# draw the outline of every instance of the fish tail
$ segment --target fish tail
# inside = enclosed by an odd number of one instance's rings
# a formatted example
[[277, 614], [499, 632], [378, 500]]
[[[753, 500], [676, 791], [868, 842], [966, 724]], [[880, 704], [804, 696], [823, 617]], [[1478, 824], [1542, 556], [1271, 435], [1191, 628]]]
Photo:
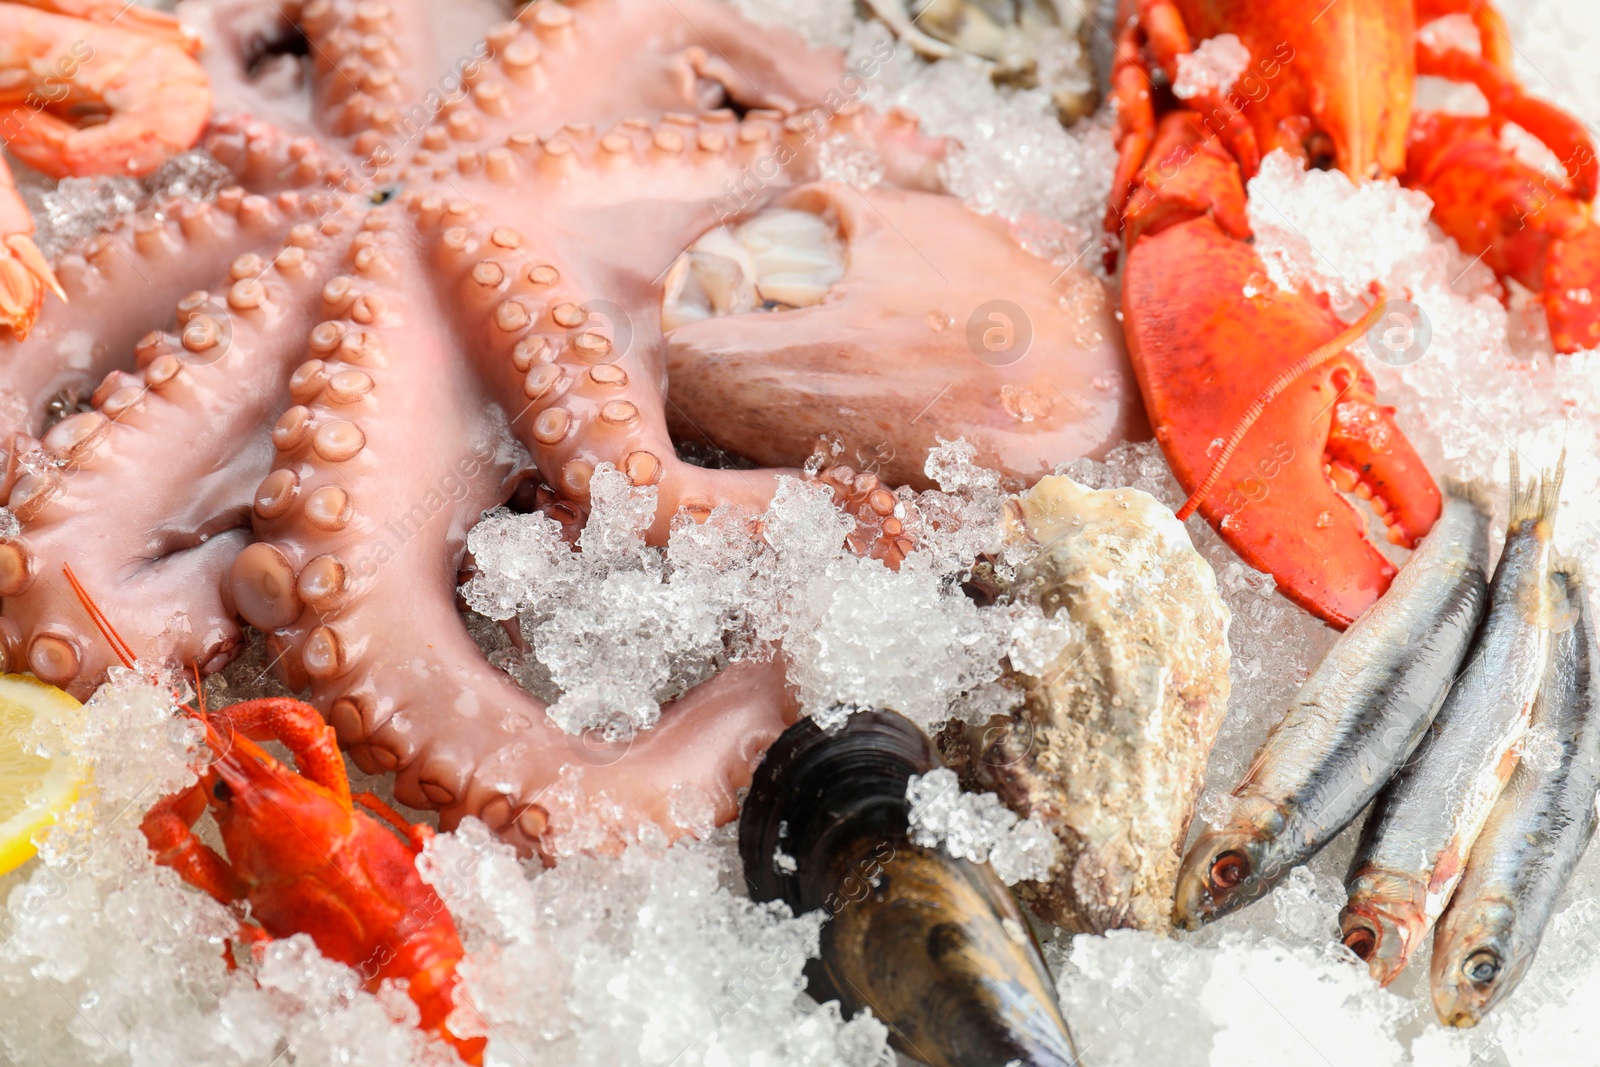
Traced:
[[1518, 451], [1514, 447], [1509, 454], [1510, 523], [1513, 528], [1534, 510], [1533, 491], [1537, 486], [1537, 478], [1531, 485], [1523, 483], [1520, 476], [1520, 464]]
[[1553, 472], [1548, 470], [1531, 478], [1525, 483], [1520, 480], [1520, 467], [1515, 450], [1510, 457], [1511, 506], [1509, 523], [1512, 530], [1528, 522], [1543, 526], [1547, 532], [1554, 521], [1558, 507], [1560, 490], [1564, 476], [1566, 453], [1564, 448]]
[[1443, 480], [1445, 489], [1448, 495], [1462, 500], [1470, 504], [1477, 510], [1485, 514], [1492, 514], [1494, 494], [1493, 487], [1488, 483], [1479, 479], [1459, 480], [1447, 478]]

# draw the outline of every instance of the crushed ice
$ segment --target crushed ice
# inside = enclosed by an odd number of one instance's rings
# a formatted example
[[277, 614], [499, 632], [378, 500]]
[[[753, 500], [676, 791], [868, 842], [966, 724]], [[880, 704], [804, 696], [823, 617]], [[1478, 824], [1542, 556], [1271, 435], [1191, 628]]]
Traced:
[[909, 818], [912, 841], [922, 846], [942, 847], [954, 857], [978, 863], [989, 862], [1001, 880], [1010, 886], [1024, 880], [1041, 880], [1048, 876], [1057, 859], [1058, 844], [1049, 827], [1036, 814], [1022, 821], [992, 793], [966, 793], [961, 790], [955, 771], [940, 767], [924, 775], [913, 775], [908, 781], [907, 798], [912, 804]]
[[66, 178], [52, 184], [35, 181], [19, 181], [19, 191], [38, 224], [37, 242], [46, 256], [54, 256], [104, 231], [108, 225], [120, 218], [173, 196], [206, 200], [232, 181], [231, 173], [204, 150], [197, 148], [172, 157], [154, 172], [142, 178], [115, 176]]
[[548, 714], [566, 731], [649, 728], [659, 717], [659, 706], [735, 659], [770, 656], [780, 644], [804, 712], [828, 722], [858, 706], [890, 707], [932, 731], [954, 715], [976, 722], [1015, 706], [1019, 694], [1001, 682], [1005, 657], [1025, 663], [1053, 657], [1070, 637], [1067, 620], [1049, 620], [1037, 606], [1017, 604], [978, 609], [959, 583], [980, 552], [1001, 553], [999, 518], [1002, 495], [996, 474], [975, 465], [973, 446], [957, 440], [932, 448], [926, 467], [938, 490], [897, 492], [901, 521], [917, 546], [897, 571], [851, 552], [845, 544], [857, 521], [838, 509], [827, 487], [784, 477], [768, 511], [758, 516], [720, 507], [701, 525], [680, 516], [664, 549], [648, 547], [643, 538], [655, 512], [655, 489], [637, 487], [608, 465], [597, 469], [591, 484], [592, 512], [575, 553], [561, 538], [558, 524], [542, 514], [491, 513], [469, 536], [477, 573], [462, 589], [469, 606], [492, 619], [518, 619], [531, 651], [498, 654], [513, 675], [553, 701]]
[[1096, 1064], [1139, 1065], [1160, 1063], [1186, 1067], [1225, 1063], [1242, 1067], [1314, 1063], [1337, 1067], [1397, 1067], [1407, 1061], [1398, 1031], [1409, 1010], [1402, 1000], [1376, 989], [1363, 966], [1352, 956], [1337, 959], [1315, 947], [1255, 934], [1231, 933], [1208, 942], [1166, 939], [1134, 931], [1114, 931], [1103, 937], [1079, 936], [1067, 944], [1046, 948], [1056, 974], [1064, 1008], [1079, 1044]]
[[[139, 825], [153, 801], [194, 783], [200, 732], [175, 713], [169, 690], [121, 671], [71, 720], [36, 741], [43, 751], [79, 757], [90, 773], [84, 795], [40, 841], [40, 859], [11, 880], [0, 916], [0, 1061], [42, 1067], [96, 1063], [157, 1067], [186, 1063], [243, 1067], [344, 1064], [372, 1067], [441, 1066], [460, 1061], [415, 1028], [416, 1008], [393, 984], [367, 993], [355, 971], [324, 958], [304, 934], [267, 944], [261, 956], [230, 972], [222, 955], [238, 924], [227, 909], [155, 863]], [[732, 832], [668, 847], [658, 831], [618, 857], [574, 856], [550, 871], [520, 862], [479, 823], [472, 820], [434, 839], [418, 865], [455, 914], [468, 951], [462, 974], [490, 1026], [487, 1064], [804, 1065], [811, 1067], [892, 1067], [884, 1025], [866, 1013], [844, 1021], [835, 1002], [819, 1006], [802, 996], [804, 961], [816, 953], [821, 914], [792, 918], [781, 905], [756, 905], [744, 897]]]
[[[901, 43], [867, 86], [863, 101], [878, 108], [903, 107], [917, 114], [928, 133], [953, 138], [952, 151], [940, 168], [945, 186], [978, 210], [1013, 220], [1025, 248], [1061, 263], [1097, 260], [1087, 252], [1099, 244], [1100, 225], [1115, 159], [1110, 120], [1104, 109], [1067, 130], [1061, 126], [1050, 92], [1046, 88], [998, 89], [983, 67], [949, 60], [930, 64], [917, 59], [909, 45]], [[881, 23], [859, 22], [848, 48], [852, 63], [878, 55], [891, 34]]]
[[1224, 96], [1231, 91], [1237, 78], [1248, 69], [1251, 57], [1247, 48], [1236, 34], [1224, 33], [1202, 41], [1194, 51], [1178, 56], [1177, 73], [1172, 86], [1173, 94], [1181, 99], [1188, 99], [1206, 92], [1215, 92]]
[[550, 870], [531, 869], [475, 819], [467, 819], [456, 832], [435, 837], [418, 864], [455, 916], [470, 957], [462, 970], [490, 1029], [489, 1063], [550, 1063], [578, 1067], [623, 1064], [669, 1065], [798, 1064], [819, 1067], [889, 1067], [885, 1026], [866, 1012], [844, 1022], [834, 1002], [818, 1007], [802, 997], [804, 962], [817, 954], [821, 913], [794, 918], [782, 904], [756, 904], [731, 888], [743, 884], [731, 829], [708, 841], [641, 841], [618, 858], [574, 855]]

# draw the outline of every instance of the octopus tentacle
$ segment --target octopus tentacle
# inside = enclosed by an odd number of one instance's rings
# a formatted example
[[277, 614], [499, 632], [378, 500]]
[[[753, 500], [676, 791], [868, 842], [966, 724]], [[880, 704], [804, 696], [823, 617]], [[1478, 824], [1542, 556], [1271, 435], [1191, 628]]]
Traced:
[[[760, 513], [770, 501], [781, 475], [803, 476], [798, 468], [711, 471], [680, 460], [669, 438], [659, 280], [684, 248], [720, 220], [719, 193], [759, 160], [782, 153], [790, 167], [770, 182], [774, 192], [813, 172], [816, 131], [773, 112], [755, 111], [740, 122], [729, 112], [667, 117], [655, 124], [626, 119], [603, 136], [586, 127], [524, 145], [530, 181], [539, 188], [540, 243], [526, 241], [517, 229], [494, 224], [492, 213], [507, 210], [493, 174], [459, 186], [480, 199], [407, 196], [421, 230], [435, 242], [433, 272], [445, 286], [482, 372], [549, 485], [581, 511], [587, 504], [589, 479], [597, 465], [609, 462], [637, 484], [657, 487], [658, 513], [648, 535], [652, 544], [664, 543], [673, 515], [683, 510], [700, 517], [725, 504]], [[864, 522], [859, 548], [895, 561], [907, 549], [897, 529], [881, 530], [892, 504], [873, 475], [828, 480], [839, 502]], [[829, 127], [858, 128], [855, 113], [832, 117]], [[651, 174], [647, 196], [639, 193], [639, 174]]]
[[370, 771], [396, 771], [395, 795], [405, 803], [443, 809], [447, 825], [474, 813], [528, 849], [546, 829], [547, 811], [541, 799], [569, 764], [583, 769], [582, 788], [621, 796], [629, 811], [668, 826], [674, 786], [703, 793], [722, 818], [731, 815], [759, 752], [795, 715], [778, 665], [745, 664], [663, 712], [664, 722], [682, 724], [644, 734], [615, 771], [610, 757], [585, 760], [583, 746], [550, 723], [541, 704], [489, 665], [467, 635], [455, 608], [455, 582], [468, 531], [484, 511], [508, 498], [522, 462], [500, 415], [440, 324], [444, 318], [395, 225], [402, 218], [382, 207], [370, 213], [336, 286], [341, 299], [310, 335], [312, 358], [295, 373], [294, 407], [280, 425], [273, 506], [254, 513], [261, 541], [240, 554], [229, 575], [233, 599], [247, 620], [268, 632], [291, 684], [307, 684], [359, 764]]
[[364, 154], [360, 139], [400, 128], [404, 102], [422, 100], [436, 69], [431, 21], [424, 5], [386, 3], [381, 0], [309, 0], [301, 9], [299, 24], [309, 43], [316, 67], [314, 87], [318, 120], [323, 129], [340, 137], [355, 138], [357, 154]]
[[[516, 230], [488, 226], [464, 200], [443, 205], [434, 228], [435, 258], [440, 276], [458, 280], [470, 343], [509, 414], [512, 428], [533, 454], [544, 478], [570, 500], [587, 502], [590, 478], [597, 464], [611, 462], [637, 485], [656, 485], [660, 505], [653, 535], [662, 539], [672, 515], [682, 508], [707, 515], [717, 505], [733, 503], [759, 512], [776, 489], [776, 471], [708, 471], [679, 461], [666, 431], [659, 372], [650, 335], [628, 342], [626, 323], [592, 322], [588, 292], [617, 292], [614, 288], [585, 289], [578, 269], [550, 249], [530, 247]], [[430, 214], [431, 204], [417, 201], [419, 215]]]
[[[286, 328], [316, 296], [330, 256], [327, 232], [339, 230], [336, 215], [317, 225], [303, 222], [290, 228], [289, 244], [269, 262], [251, 252], [234, 260], [225, 292], [196, 291], [176, 304], [176, 332], [152, 331], [136, 345], [137, 371], [113, 371], [93, 394], [93, 410], [69, 416], [35, 442], [13, 438], [8, 505], [22, 523], [22, 534], [0, 546], [0, 595], [5, 596], [7, 664], [85, 696], [116, 658], [63, 586], [62, 567], [70, 563], [141, 656], [191, 661], [213, 671], [229, 661], [242, 635], [221, 580], [249, 539], [250, 491], [270, 463], [265, 431], [279, 415], [278, 399], [300, 345]], [[249, 198], [224, 196], [215, 211], [245, 217], [259, 209], [263, 226], [281, 226], [283, 211], [270, 203], [247, 208]], [[311, 206], [289, 197], [285, 204], [303, 216]]]
[[27, 340], [7, 345], [0, 373], [0, 430], [41, 433], [51, 399], [67, 391], [85, 397], [106, 374], [125, 363], [139, 336], [164, 323], [169, 309], [182, 295], [212, 282], [243, 254], [264, 253], [281, 246], [286, 232], [300, 209], [298, 197], [276, 202], [234, 188], [220, 193], [215, 204], [175, 198], [121, 222], [80, 249], [59, 257], [53, 265], [71, 303], [67, 306], [47, 306]]
[[[524, 848], [545, 848], [550, 825], [609, 809], [619, 831], [730, 818], [760, 750], [797, 714], [781, 657], [736, 663], [672, 703], [628, 745], [569, 737], [473, 645], [454, 606], [467, 532], [486, 510], [510, 500], [583, 522], [593, 471], [607, 462], [658, 496], [650, 541], [663, 543], [673, 516], [729, 504], [759, 512], [829, 420], [893, 438], [907, 459], [886, 477], [911, 482], [926, 436], [966, 432], [1015, 457], [1018, 474], [1069, 459], [1101, 440], [1047, 413], [1046, 385], [1082, 400], [1088, 369], [1118, 355], [1075, 334], [1098, 335], [1093, 316], [1037, 315], [1039, 358], [1012, 368], [985, 361], [954, 327], [983, 293], [1055, 307], [1057, 272], [1025, 259], [1001, 228], [937, 193], [945, 142], [925, 136], [909, 116], [860, 108], [838, 54], [805, 50], [789, 32], [752, 26], [716, 0], [538, 0], [427, 84], [436, 51], [420, 0], [291, 0], [280, 13], [303, 26], [314, 62], [310, 87], [292, 38], [232, 38], [234, 86], [207, 143], [242, 185], [206, 205], [150, 216], [60, 266], [88, 329], [54, 311], [0, 371], [18, 409], [0, 480], [23, 534], [0, 542], [0, 647], [7, 662], [84, 691], [111, 657], [56, 576], [70, 560], [142, 654], [221, 666], [240, 635], [235, 613], [264, 631], [281, 677], [316, 700], [361, 767], [394, 773], [400, 800], [441, 809], [447, 826], [472, 813]], [[819, 475], [857, 522], [849, 547], [896, 562], [912, 547], [894, 514], [900, 498], [874, 473], [840, 462]], [[836, 376], [887, 419], [836, 413], [849, 390], [821, 391], [807, 421], [751, 388], [738, 406], [716, 396], [743, 375], [767, 382], [788, 375]], [[820, 148], [843, 137], [882, 155], [882, 184], [869, 192], [820, 194]], [[794, 217], [795, 248], [768, 229], [765, 251], [689, 246], [775, 207], [811, 211], [828, 225]], [[668, 429], [747, 450], [765, 470], [705, 470], [679, 457]], [[157, 293], [120, 260], [148, 256], [165, 302], [192, 288], [211, 292], [179, 303], [177, 327], [137, 342]], [[956, 233], [970, 262], [930, 283], [908, 238], [929, 241]], [[48, 394], [109, 370], [85, 411], [43, 432]], [[794, 301], [746, 293], [761, 271]], [[669, 322], [663, 329], [663, 280], [680, 267]], [[1108, 427], [1126, 414], [1100, 378]], [[937, 407], [942, 379], [971, 394]], [[277, 13], [240, 24], [282, 33]], [[253, 100], [279, 127], [248, 117]]]
[[[839, 86], [839, 53], [829, 50], [810, 50], [791, 29], [753, 24], [717, 0], [583, 0], [570, 4], [541, 0], [524, 7], [513, 24], [520, 32], [497, 26], [487, 37], [498, 60], [474, 86], [470, 106], [483, 124], [482, 135], [493, 142], [516, 128], [530, 128], [545, 136], [566, 122], [607, 128], [626, 117], [709, 110], [731, 101], [745, 107], [792, 111], [800, 101], [819, 100]], [[509, 96], [519, 88], [544, 91], [516, 93], [514, 109]]]
[[313, 137], [292, 136], [278, 127], [242, 116], [216, 122], [207, 133], [203, 144], [214, 158], [228, 168], [241, 186], [259, 194], [268, 194], [286, 190], [304, 190], [313, 186], [345, 187], [350, 166], [340, 158], [325, 151]]
[[[361, 161], [358, 169], [374, 182], [444, 176], [447, 172], [505, 174], [516, 170], [515, 156], [561, 128], [578, 135], [642, 116], [697, 112], [733, 99], [745, 106], [792, 111], [798, 100], [817, 98], [838, 87], [838, 57], [806, 50], [794, 32], [749, 24], [718, 3], [701, 0], [635, 2], [588, 0], [576, 6], [541, 0], [524, 8], [515, 20], [492, 27], [479, 50], [458, 59], [452, 72], [395, 114], [392, 108], [367, 103], [362, 94], [352, 94], [342, 107], [356, 109], [361, 119], [344, 118]], [[366, 77], [359, 61], [346, 75]], [[410, 166], [402, 170], [394, 161], [410, 156]], [[608, 77], [594, 78], [596, 68], [606, 69]]]

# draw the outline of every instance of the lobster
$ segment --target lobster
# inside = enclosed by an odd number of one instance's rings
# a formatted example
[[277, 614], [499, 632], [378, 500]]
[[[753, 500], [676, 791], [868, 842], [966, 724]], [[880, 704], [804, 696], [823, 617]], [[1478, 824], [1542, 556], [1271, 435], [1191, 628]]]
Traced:
[[[1132, 362], [1158, 442], [1189, 499], [1179, 517], [1198, 510], [1247, 563], [1272, 575], [1285, 596], [1342, 630], [1386, 590], [1397, 569], [1366, 537], [1367, 519], [1339, 491], [1368, 499], [1392, 542], [1411, 548], [1440, 515], [1440, 494], [1421, 459], [1377, 398], [1375, 381], [1348, 347], [1385, 313], [1382, 298], [1348, 329], [1321, 296], [1273, 287], [1251, 241], [1244, 186], [1268, 150], [1283, 149], [1313, 167], [1336, 167], [1353, 179], [1393, 177], [1433, 198], [1433, 220], [1469, 254], [1539, 293], [1558, 352], [1600, 343], [1600, 234], [1590, 213], [1598, 171], [1593, 144], [1578, 120], [1524, 92], [1511, 72], [1509, 40], [1500, 14], [1484, 0], [1343, 0], [1327, 5], [1296, 0], [1122, 0], [1111, 93], [1116, 103], [1118, 161], [1105, 225], [1121, 237], [1124, 320]], [[1175, 77], [1178, 59], [1204, 38], [1235, 34], [1252, 56], [1250, 93], [1205, 90], [1182, 101], [1155, 83]], [[1474, 84], [1489, 102], [1488, 114], [1472, 117], [1413, 112], [1418, 73]], [[1568, 177], [1558, 181], [1516, 159], [1498, 137], [1508, 121], [1533, 133], [1563, 161]], [[1469, 15], [1482, 40], [1481, 54], [1431, 41], [1417, 27], [1452, 13]]]
[[[385, 979], [403, 979], [420, 1015], [419, 1028], [451, 1046], [466, 1064], [481, 1065], [487, 1039], [453, 1034], [449, 1019], [457, 1004], [462, 945], [453, 920], [435, 890], [421, 879], [414, 859], [433, 835], [431, 827], [410, 824], [383, 801], [369, 793], [352, 794], [335, 733], [313, 706], [291, 698], [265, 698], [242, 702], [211, 713], [184, 705], [184, 712], [202, 725], [213, 760], [195, 785], [150, 807], [141, 828], [158, 861], [226, 906], [247, 905], [256, 925], [240, 920], [239, 940], [251, 946], [300, 933], [308, 934], [324, 956], [356, 969], [371, 992]], [[65, 575], [84, 606], [126, 667], [134, 665], [134, 655], [68, 567]], [[216, 821], [228, 858], [198, 839], [192, 826], [208, 808]], [[280, 741], [293, 756], [298, 773], [258, 745], [257, 741]], [[403, 834], [404, 844], [384, 823]]]

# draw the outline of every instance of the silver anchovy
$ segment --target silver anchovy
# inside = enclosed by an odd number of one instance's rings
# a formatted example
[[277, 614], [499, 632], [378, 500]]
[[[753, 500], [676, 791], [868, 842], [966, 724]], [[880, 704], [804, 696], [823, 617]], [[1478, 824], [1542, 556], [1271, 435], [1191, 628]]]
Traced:
[[1557, 635], [1533, 720], [1560, 749], [1554, 763], [1537, 764], [1525, 757], [1519, 764], [1472, 849], [1465, 872], [1435, 934], [1431, 972], [1432, 999], [1441, 1022], [1460, 1027], [1472, 1027], [1519, 983], [1532, 959], [1558, 899], [1591, 838], [1597, 823], [1596, 795], [1600, 792], [1600, 703], [1591, 674], [1596, 639], [1585, 590], [1576, 565], [1566, 563], [1557, 574], [1558, 585], [1566, 585], [1572, 626]]
[[1344, 943], [1365, 961], [1378, 982], [1387, 985], [1398, 974], [1438, 918], [1461, 875], [1467, 855], [1513, 768], [1545, 670], [1552, 633], [1563, 606], [1552, 580], [1551, 535], [1562, 471], [1520, 486], [1513, 455], [1511, 516], [1505, 546], [1490, 586], [1488, 608], [1465, 666], [1410, 762], [1381, 793], [1365, 825], [1346, 884], [1350, 896], [1340, 918]]
[[1378, 603], [1349, 627], [1305, 683], [1282, 719], [1274, 726], [1239, 786], [1225, 824], [1201, 833], [1187, 853], [1178, 881], [1174, 921], [1191, 929], [1262, 897], [1296, 865], [1302, 864], [1351, 823], [1412, 752], [1447, 695], [1482, 617], [1486, 600], [1490, 514], [1487, 487], [1476, 484], [1449, 488], [1439, 520]]

